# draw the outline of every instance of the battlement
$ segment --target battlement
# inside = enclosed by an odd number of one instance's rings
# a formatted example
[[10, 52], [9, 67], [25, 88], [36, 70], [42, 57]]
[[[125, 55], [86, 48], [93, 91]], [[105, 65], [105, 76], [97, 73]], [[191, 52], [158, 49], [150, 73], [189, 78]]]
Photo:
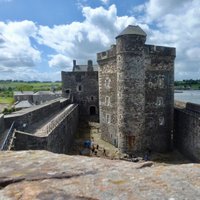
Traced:
[[98, 53], [97, 54], [97, 61], [103, 60], [115, 57], [116, 55], [116, 45], [111, 45], [111, 48], [109, 50]]
[[157, 46], [155, 45], [145, 45], [145, 53], [148, 54], [152, 54], [162, 56], [174, 56], [175, 58], [176, 54], [176, 49], [172, 47]]
[[188, 102], [187, 104], [186, 102], [186, 109], [189, 111], [195, 112], [200, 114], [200, 105], [198, 104], [196, 104]]

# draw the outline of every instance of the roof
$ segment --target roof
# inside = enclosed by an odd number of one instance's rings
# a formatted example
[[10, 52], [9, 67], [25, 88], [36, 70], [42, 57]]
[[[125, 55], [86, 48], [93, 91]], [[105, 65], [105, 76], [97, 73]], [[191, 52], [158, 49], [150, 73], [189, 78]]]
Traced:
[[147, 36], [147, 34], [138, 26], [130, 25], [124, 29], [116, 38], [117, 38], [124, 35], [136, 35]]
[[35, 93], [33, 94], [35, 95], [54, 95], [54, 93], [50, 91], [39, 91]]
[[[88, 65], [76, 65], [75, 67], [74, 65], [73, 71], [76, 72], [87, 72], [88, 71], [87, 68], [88, 70]], [[93, 69], [94, 71], [98, 71], [98, 65], [93, 65]]]
[[28, 108], [33, 106], [33, 104], [31, 104], [28, 100], [25, 100], [21, 101], [16, 104], [15, 103], [15, 108]]
[[62, 91], [55, 91], [54, 94], [62, 94]]
[[34, 92], [32, 91], [14, 91], [14, 95], [33, 95]]

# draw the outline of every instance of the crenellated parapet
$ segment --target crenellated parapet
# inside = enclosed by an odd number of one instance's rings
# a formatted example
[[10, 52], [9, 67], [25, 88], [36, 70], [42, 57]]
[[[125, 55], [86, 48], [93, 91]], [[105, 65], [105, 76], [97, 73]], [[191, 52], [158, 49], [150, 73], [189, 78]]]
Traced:
[[145, 45], [145, 54], [148, 55], [166, 56], [170, 56], [175, 57], [176, 55], [176, 49], [172, 47], [157, 46], [155, 45]]
[[97, 62], [99, 62], [107, 59], [111, 59], [115, 57], [116, 57], [116, 45], [112, 45], [110, 49], [109, 50], [98, 53], [97, 54]]

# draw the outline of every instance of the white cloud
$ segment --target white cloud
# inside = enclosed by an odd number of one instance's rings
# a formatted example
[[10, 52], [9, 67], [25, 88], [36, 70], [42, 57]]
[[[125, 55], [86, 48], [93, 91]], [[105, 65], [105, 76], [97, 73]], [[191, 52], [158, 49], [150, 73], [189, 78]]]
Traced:
[[50, 56], [53, 58], [49, 61], [49, 66], [52, 67], [56, 67], [65, 69], [70, 66], [71, 66], [72, 60], [65, 56], [61, 54], [57, 54], [57, 55]]
[[[26, 78], [34, 79], [41, 78], [43, 73], [45, 78], [49, 77], [54, 77], [54, 72], [51, 70], [66, 68], [72, 65], [72, 60], [76, 59], [78, 63], [85, 63], [89, 58], [96, 62], [96, 53], [105, 50], [113, 43], [115, 43], [115, 38], [127, 25], [132, 24], [140, 25], [147, 33], [147, 43], [158, 45], [172, 46], [176, 47], [177, 53], [175, 71], [176, 79], [195, 78], [200, 78], [200, 72], [199, 68], [200, 58], [200, 42], [199, 38], [200, 26], [200, 0], [150, 0], [145, 3], [133, 8], [133, 16], [123, 15], [118, 17], [116, 5], [112, 5], [107, 8], [102, 7], [92, 8], [88, 6], [81, 6], [82, 12], [84, 19], [83, 21], [49, 27], [47, 26], [38, 26], [33, 22], [29, 21], [13, 22], [0, 22], [0, 64], [1, 78], [9, 77], [7, 73], [12, 73], [21, 78], [23, 74]], [[47, 55], [50, 68], [48, 73], [39, 72], [32, 68], [36, 64], [41, 61], [41, 54], [39, 50], [33, 46], [33, 40], [37, 41], [39, 44], [50, 48], [55, 52], [54, 55]], [[100, 0], [104, 3], [109, 3], [105, 0]]]
[[142, 23], [146, 24], [150, 24], [153, 28], [147, 31], [148, 35], [148, 43], [159, 45], [171, 46], [176, 47], [177, 57], [176, 56], [175, 75], [175, 79], [196, 78], [196, 79], [200, 77], [199, 65], [200, 61], [199, 51], [200, 45], [199, 35], [200, 29], [200, 1], [196, 0], [167, 0], [169, 1], [161, 0], [150, 0], [145, 4], [138, 6], [142, 9], [140, 10], [135, 9], [146, 14], [142, 18]]
[[[66, 60], [66, 66], [69, 60], [77, 59], [79, 63], [80, 62], [84, 62], [89, 59], [96, 61], [96, 53], [100, 51], [104, 50], [110, 46], [111, 44], [115, 42], [115, 36], [123, 29], [130, 24], [135, 24], [136, 22], [135, 18], [127, 16], [117, 17], [117, 9], [115, 5], [111, 5], [108, 9], [101, 7], [96, 8], [86, 7], [82, 7], [82, 13], [85, 18], [84, 22], [74, 22], [70, 24], [54, 26], [53, 28], [46, 26], [40, 26], [37, 39], [39, 43], [47, 46], [55, 50], [59, 56], [54, 56], [48, 63], [53, 67], [57, 67], [60, 59], [60, 54], [66, 58], [62, 61]], [[64, 65], [63, 61], [61, 65]]]
[[35, 36], [36, 32], [37, 32], [37, 28], [33, 22], [24, 20], [26, 21], [16, 22], [7, 22], [9, 23], [0, 22], [0, 67], [3, 68], [7, 67], [8, 68], [27, 67], [31, 67], [35, 65], [41, 59], [39, 50], [36, 49], [31, 46], [30, 38]]

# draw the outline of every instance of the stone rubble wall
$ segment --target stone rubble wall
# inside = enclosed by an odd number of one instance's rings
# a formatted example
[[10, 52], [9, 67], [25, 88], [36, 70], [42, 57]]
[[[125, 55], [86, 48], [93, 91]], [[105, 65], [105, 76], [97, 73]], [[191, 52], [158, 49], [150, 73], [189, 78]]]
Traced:
[[[117, 112], [116, 114], [117, 106], [117, 80], [116, 57], [112, 57], [105, 61], [105, 60], [100, 61], [99, 74], [99, 95], [100, 117], [101, 135], [102, 139], [116, 146], [118, 145], [117, 126]], [[108, 120], [111, 122], [107, 123], [107, 121]]]
[[200, 113], [196, 112], [200, 109], [200, 105], [188, 103], [186, 105], [186, 109], [175, 108], [174, 123], [174, 142], [175, 147], [179, 150], [186, 156], [191, 159], [195, 161], [200, 162]]
[[[86, 121], [89, 120], [98, 122], [99, 120], [99, 99], [98, 78], [98, 73], [97, 71], [77, 72], [66, 72], [62, 71], [62, 82], [63, 84], [62, 89], [62, 93], [63, 97], [67, 98], [69, 97], [71, 98], [71, 102], [74, 103], [79, 104], [80, 108], [80, 115], [81, 119]], [[91, 107], [95, 107], [95, 109], [96, 113], [94, 115], [90, 115], [90, 109]]]

